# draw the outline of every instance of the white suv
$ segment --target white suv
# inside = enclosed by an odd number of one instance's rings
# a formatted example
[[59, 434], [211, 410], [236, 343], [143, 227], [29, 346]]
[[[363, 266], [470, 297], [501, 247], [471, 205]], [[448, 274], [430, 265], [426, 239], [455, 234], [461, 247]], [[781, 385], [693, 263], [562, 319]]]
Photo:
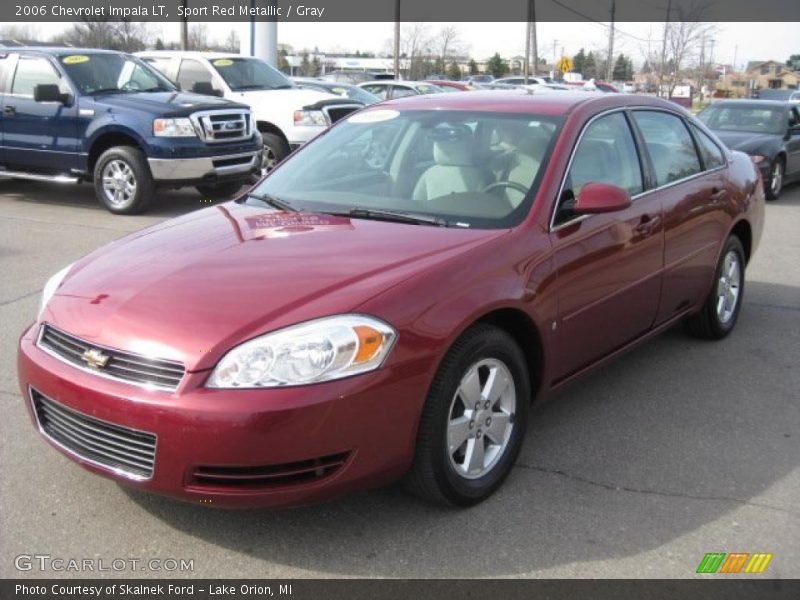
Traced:
[[180, 51], [143, 51], [137, 55], [163, 73], [166, 77], [180, 85], [182, 90], [207, 95], [219, 96], [249, 105], [263, 139], [262, 171], [269, 171], [293, 150], [322, 132], [335, 121], [362, 107], [360, 103], [324, 92], [298, 88], [280, 72], [260, 59], [228, 53]]

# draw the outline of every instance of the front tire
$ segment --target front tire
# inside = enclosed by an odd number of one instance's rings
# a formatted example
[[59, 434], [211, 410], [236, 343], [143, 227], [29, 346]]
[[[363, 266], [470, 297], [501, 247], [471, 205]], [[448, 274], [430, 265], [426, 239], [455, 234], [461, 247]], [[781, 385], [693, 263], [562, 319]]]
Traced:
[[413, 465], [405, 480], [406, 486], [411, 492], [431, 502], [448, 505], [469, 506], [485, 500], [500, 486], [511, 470], [521, 448], [526, 429], [531, 395], [530, 381], [524, 355], [512, 337], [504, 331], [489, 325], [479, 324], [471, 328], [460, 337], [448, 352], [434, 379], [424, 406], [420, 422]]
[[777, 200], [782, 190], [785, 169], [784, 160], [780, 157], [776, 157], [776, 158], [771, 165], [769, 179], [765, 183], [765, 196], [766, 200], [771, 201]]
[[262, 156], [261, 175], [265, 175], [277, 166], [283, 160], [289, 155], [290, 149], [286, 141], [280, 136], [275, 134], [262, 132]]
[[737, 321], [743, 300], [745, 277], [745, 256], [744, 249], [738, 237], [730, 235], [723, 248], [715, 272], [713, 285], [700, 312], [688, 318], [686, 322], [686, 328], [691, 335], [699, 338], [717, 340], [726, 337], [733, 329]]
[[93, 179], [96, 195], [101, 204], [113, 213], [127, 215], [137, 214], [146, 209], [155, 191], [155, 185], [145, 155], [138, 148], [130, 146], [120, 146], [108, 149], [97, 160], [93, 174]]

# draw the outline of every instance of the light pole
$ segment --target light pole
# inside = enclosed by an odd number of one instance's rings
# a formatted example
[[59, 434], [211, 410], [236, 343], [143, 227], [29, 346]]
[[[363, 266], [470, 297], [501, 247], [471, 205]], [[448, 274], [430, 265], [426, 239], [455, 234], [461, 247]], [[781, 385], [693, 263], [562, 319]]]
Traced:
[[399, 61], [400, 49], [400, 0], [395, 0], [395, 13], [394, 36], [394, 78], [398, 80], [400, 79]]

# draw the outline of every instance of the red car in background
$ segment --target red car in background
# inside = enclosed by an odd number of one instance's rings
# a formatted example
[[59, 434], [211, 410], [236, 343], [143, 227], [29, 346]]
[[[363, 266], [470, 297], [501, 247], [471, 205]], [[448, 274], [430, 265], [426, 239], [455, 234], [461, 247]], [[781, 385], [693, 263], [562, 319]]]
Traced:
[[419, 96], [375, 105], [344, 119], [290, 157], [243, 197], [170, 220], [107, 245], [56, 274], [45, 286], [40, 315], [19, 341], [19, 380], [33, 422], [48, 442], [88, 469], [132, 486], [211, 506], [273, 506], [310, 502], [404, 478], [411, 491], [436, 502], [465, 506], [486, 499], [508, 475], [522, 445], [531, 403], [681, 320], [695, 336], [719, 340], [734, 328], [742, 305], [746, 266], [761, 239], [765, 194], [756, 168], [746, 155], [726, 149], [706, 127], [673, 103], [646, 97], [577, 93], [476, 92]]
[[474, 89], [471, 85], [465, 82], [454, 81], [448, 80], [426, 80], [427, 83], [430, 83], [438, 86], [446, 91], [469, 91]]

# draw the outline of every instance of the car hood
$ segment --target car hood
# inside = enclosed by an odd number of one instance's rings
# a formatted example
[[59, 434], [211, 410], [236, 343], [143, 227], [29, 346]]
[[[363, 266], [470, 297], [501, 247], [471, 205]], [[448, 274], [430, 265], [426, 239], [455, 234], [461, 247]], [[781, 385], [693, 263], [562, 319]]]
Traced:
[[101, 94], [93, 97], [95, 104], [113, 109], [123, 109], [127, 111], [137, 111], [159, 116], [173, 117], [186, 116], [200, 110], [228, 109], [236, 107], [241, 108], [250, 108], [244, 105], [238, 104], [225, 99], [189, 93], [177, 92], [141, 92], [134, 93]]
[[228, 202], [173, 219], [120, 240], [98, 250], [76, 263], [45, 309], [42, 320], [92, 343], [155, 357], [182, 361], [190, 371], [211, 368], [231, 346], [262, 333], [317, 317], [353, 311], [375, 295], [433, 265], [503, 234], [505, 230], [470, 230], [359, 220], [314, 213], [291, 213]]
[[713, 131], [721, 141], [732, 150], [736, 150], [751, 154], [765, 147], [777, 145], [781, 144], [781, 136], [774, 134], [763, 134], [748, 132]]
[[231, 96], [234, 100], [248, 104], [255, 108], [259, 105], [272, 107], [273, 105], [288, 106], [293, 110], [298, 110], [325, 100], [341, 100], [339, 96], [330, 93], [314, 90], [295, 88], [288, 88], [284, 89], [243, 91], [239, 92], [233, 92]]

